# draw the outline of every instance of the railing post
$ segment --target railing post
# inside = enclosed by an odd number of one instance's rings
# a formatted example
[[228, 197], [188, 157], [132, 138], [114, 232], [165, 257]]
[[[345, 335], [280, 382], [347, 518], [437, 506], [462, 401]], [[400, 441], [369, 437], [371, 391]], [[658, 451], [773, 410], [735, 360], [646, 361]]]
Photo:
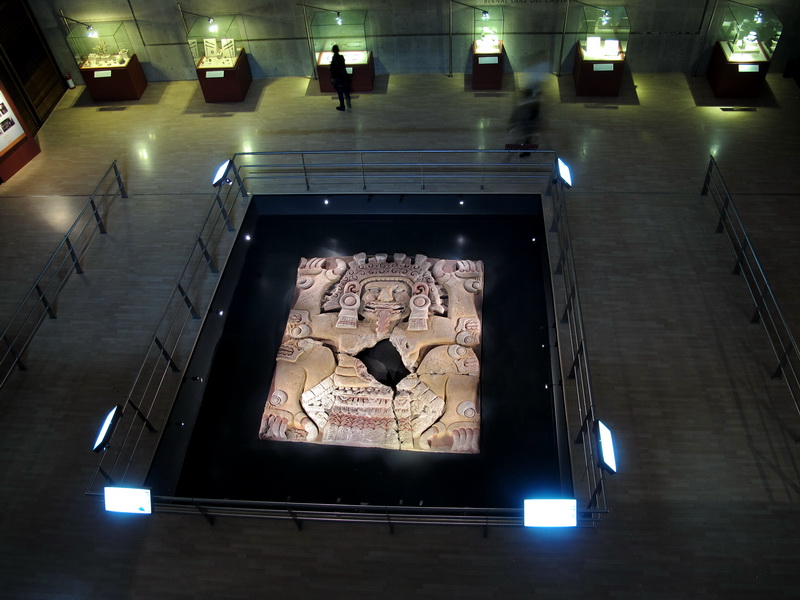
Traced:
[[42, 302], [45, 308], [51, 319], [57, 318], [55, 312], [52, 308], [50, 303], [48, 301], [38, 283], [34, 285], [39, 297], [40, 301]]
[[73, 246], [68, 237], [66, 235], [65, 240], [69, 253], [72, 258], [72, 262], [75, 269], [76, 274], [83, 274], [83, 271], [79, 262], [79, 260], [76, 254]]
[[3, 340], [7, 345], [12, 356], [19, 369], [25, 372], [27, 369], [21, 359], [21, 357], [15, 350], [13, 346], [4, 333], [3, 336]]
[[[425, 182], [424, 159], [424, 155], [422, 151], [420, 151], [419, 165], [420, 167], [421, 189], [425, 190]], [[452, 12], [452, 3], [449, 3], [451, 7]]]
[[161, 342], [157, 337], [153, 337], [154, 341], [163, 356], [167, 361], [170, 367], [173, 372], [179, 372], [180, 370], [177, 365], [173, 360], [171, 356], [167, 351]]
[[193, 305], [186, 292], [182, 286], [180, 282], [177, 283], [177, 288], [189, 310], [192, 316], [192, 318], [196, 320], [200, 318], [199, 314], [198, 314]]
[[306, 186], [307, 191], [310, 191], [310, 186], [308, 176], [308, 174], [305, 161], [305, 153], [301, 152], [301, 158]]
[[104, 225], [101, 217], [99, 213], [93, 197], [90, 197], [89, 202], [91, 207], [100, 232], [102, 234], [106, 234], [107, 232]]
[[200, 247], [201, 251], [207, 262], [212, 273], [217, 273], [219, 272], [207, 248], [202, 239], [202, 237], [198, 236], [197, 243]]
[[127, 193], [123, 183], [121, 175], [117, 165], [117, 161], [115, 160], [112, 165], [114, 170], [117, 182], [122, 198], [128, 198]]
[[714, 160], [712, 155], [709, 161], [709, 163], [706, 174], [701, 193], [701, 195], [707, 195], [709, 190], [709, 186], [712, 174], [712, 170], [714, 165]]
[[220, 191], [221, 193], [222, 186], [219, 186], [215, 195], [215, 199], [217, 203], [224, 220], [226, 224], [228, 231], [235, 231], [235, 228], [231, 222], [228, 212], [225, 207], [222, 201]]
[[359, 152], [360, 166], [361, 173], [362, 179], [362, 189], [366, 191], [367, 187], [365, 179], [365, 175], [363, 157], [363, 152]]

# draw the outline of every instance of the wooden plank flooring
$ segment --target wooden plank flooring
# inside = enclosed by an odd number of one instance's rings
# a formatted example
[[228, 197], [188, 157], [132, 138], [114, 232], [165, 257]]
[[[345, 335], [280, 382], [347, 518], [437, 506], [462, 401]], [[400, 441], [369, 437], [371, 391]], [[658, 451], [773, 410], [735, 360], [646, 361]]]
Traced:
[[[196, 82], [151, 83], [140, 101], [95, 106], [81, 87], [67, 93], [38, 136], [43, 152], [0, 189], [0, 323], [4, 324], [112, 160], [119, 161], [130, 196], [114, 205], [106, 236], [98, 236], [86, 260], [85, 275], [72, 277], [58, 303], [58, 319], [45, 322], [27, 357], [28, 371], [15, 373], [0, 396], [0, 596], [11, 599], [171, 598], [558, 598], [715, 599], [796, 598], [800, 583], [800, 447], [794, 443], [800, 424], [783, 381], [770, 379], [773, 360], [762, 329], [749, 323], [749, 298], [741, 280], [731, 274], [734, 259], [723, 237], [713, 234], [716, 220], [711, 200], [699, 195], [710, 153], [716, 157], [797, 335], [800, 325], [797, 233], [800, 229], [798, 162], [800, 155], [800, 92], [793, 80], [771, 75], [762, 98], [730, 104], [713, 99], [702, 77], [636, 73], [619, 98], [575, 98], [570, 76], [546, 80], [538, 141], [572, 163], [575, 185], [567, 194], [596, 395], [601, 416], [618, 434], [620, 470], [607, 487], [612, 511], [594, 528], [566, 531], [496, 530], [401, 527], [313, 523], [298, 532], [292, 523], [225, 518], [210, 526], [200, 515], [121, 518], [103, 512], [97, 500], [83, 495], [96, 462], [90, 448], [100, 415], [127, 393], [159, 315], [213, 197], [209, 179], [220, 162], [239, 151], [409, 149], [502, 149], [509, 140], [505, 128], [514, 103], [513, 80], [494, 94], [468, 91], [463, 78], [440, 75], [393, 75], [379, 80], [374, 93], [354, 96], [352, 112], [338, 113], [334, 96], [321, 94], [312, 80], [294, 77], [255, 81], [245, 103], [206, 105]], [[756, 111], [721, 111], [740, 104]]]

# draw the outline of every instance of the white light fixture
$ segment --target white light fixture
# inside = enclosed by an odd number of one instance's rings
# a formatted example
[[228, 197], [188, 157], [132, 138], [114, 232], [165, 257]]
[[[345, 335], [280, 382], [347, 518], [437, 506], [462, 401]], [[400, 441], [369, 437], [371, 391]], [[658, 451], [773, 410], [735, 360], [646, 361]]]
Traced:
[[484, 10], [483, 12], [482, 10], [482, 20], [486, 21], [490, 19], [490, 15], [489, 12]]
[[763, 14], [761, 10], [757, 10], [757, 11], [753, 19], [755, 23], [759, 24], [763, 23]]
[[525, 527], [577, 527], [577, 501], [573, 499], [526, 499], [523, 503], [523, 510], [524, 518], [523, 523]]
[[601, 25], [605, 26], [609, 24], [610, 22], [611, 16], [609, 11], [608, 10], [604, 10], [603, 14], [600, 20], [601, 24]]
[[569, 166], [560, 158], [557, 159], [558, 171], [558, 177], [561, 182], [567, 187], [572, 187], [572, 183], [571, 172]]
[[106, 450], [109, 444], [115, 428], [122, 414], [122, 406], [116, 405], [107, 415], [98, 433], [93, 447], [93, 451], [98, 453]]
[[598, 438], [599, 454], [599, 466], [613, 473], [617, 472], [617, 466], [613, 441], [613, 437], [610, 430], [605, 424], [598, 420], [596, 423], [596, 429]]
[[111, 512], [116, 512], [140, 514], [151, 514], [152, 510], [150, 489], [140, 488], [113, 487], [105, 487], [104, 492], [105, 510]]
[[342, 25], [343, 21], [342, 20], [341, 14], [342, 13], [338, 12], [336, 14], [336, 21], [337, 25]]
[[231, 183], [230, 179], [227, 178], [227, 173], [232, 161], [229, 159], [220, 165], [212, 180], [212, 186], [216, 187], [224, 183]]

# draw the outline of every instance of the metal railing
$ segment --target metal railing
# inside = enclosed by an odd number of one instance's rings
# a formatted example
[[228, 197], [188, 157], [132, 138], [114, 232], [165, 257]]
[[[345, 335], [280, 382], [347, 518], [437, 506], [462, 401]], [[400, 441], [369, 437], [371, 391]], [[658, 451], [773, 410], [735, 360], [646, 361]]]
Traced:
[[[521, 188], [532, 194], [554, 194], [555, 213], [552, 231], [558, 232], [559, 245], [564, 248], [559, 262], [569, 289], [564, 325], [570, 332], [570, 342], [557, 344], [563, 349], [575, 346], [574, 340], [585, 341], [570, 246], [562, 188], [552, 185], [556, 154], [551, 151], [531, 151], [536, 158], [528, 164], [520, 164], [518, 151], [251, 152], [235, 154], [222, 179], [231, 179], [234, 185], [218, 187], [205, 221], [193, 243], [190, 256], [175, 285], [152, 338], [151, 345], [124, 402], [123, 417], [107, 451], [101, 457], [86, 494], [101, 494], [100, 484], [142, 484], [159, 438], [154, 434], [163, 428], [194, 344], [216, 288], [219, 273], [225, 262], [220, 256], [229, 253], [247, 207], [245, 200], [259, 189], [273, 193], [333, 193], [374, 188], [442, 193], [441, 186], [454, 193], [491, 189], [490, 193], [509, 186], [519, 195]], [[390, 507], [227, 501], [207, 499], [155, 496], [153, 500], [159, 512], [203, 514], [208, 520], [224, 515], [292, 519], [300, 528], [303, 520], [324, 520], [382, 522], [392, 527], [396, 523], [452, 524], [490, 526], [522, 525], [522, 509], [474, 509]], [[596, 453], [595, 442], [585, 426], [594, 415], [585, 342], [574, 348], [578, 421], [590, 480], [595, 485], [583, 500], [582, 525], [592, 522], [596, 514], [606, 511], [605, 493], [598, 481], [596, 468], [588, 466]], [[410, 161], [409, 156], [416, 156], [420, 162]]]
[[385, 151], [254, 152], [238, 153], [233, 157], [244, 184], [250, 193], [276, 193], [292, 191], [323, 191], [331, 194], [339, 190], [379, 191], [431, 193], [458, 192], [477, 190], [488, 193], [519, 192], [522, 186], [535, 186], [541, 188], [548, 183], [555, 158], [552, 151], [531, 150], [529, 158], [521, 159], [518, 150], [392, 150]]
[[23, 357], [40, 327], [46, 318], [56, 319], [56, 301], [71, 275], [83, 273], [81, 262], [97, 233], [106, 234], [104, 219], [117, 197], [128, 198], [115, 160], [110, 166], [83, 207], [72, 225], [35, 280], [33, 284], [0, 336], [0, 390], [4, 386], [15, 367], [24, 371], [26, 367]]
[[[204, 321], [237, 230], [247, 207], [237, 201], [244, 188], [228, 186], [226, 182], [217, 187], [205, 219], [191, 246], [188, 256], [172, 288], [149, 343], [144, 359], [122, 404], [122, 415], [109, 445], [101, 455], [95, 472], [89, 485], [89, 493], [96, 490], [99, 484], [143, 481], [147, 468], [158, 443], [159, 433], [164, 427], [184, 370]], [[223, 179], [234, 169], [230, 164]]]
[[773, 378], [784, 378], [796, 410], [800, 414], [798, 399], [800, 392], [800, 381], [798, 377], [798, 347], [764, 271], [740, 215], [726, 186], [719, 168], [713, 156], [711, 155], [701, 194], [711, 196], [719, 214], [716, 233], [725, 233], [737, 260], [732, 273], [742, 275], [755, 308], [750, 322], [762, 324], [766, 333], [776, 361], [775, 369], [772, 373]]
[[578, 430], [568, 442], [581, 447], [582, 460], [577, 466], [573, 460], [573, 469], [579, 469], [575, 476], [576, 483], [582, 482], [584, 486], [576, 486], [575, 493], [587, 517], [592, 518], [608, 511], [606, 491], [606, 473], [600, 465], [599, 447], [595, 429], [597, 417], [591, 382], [586, 333], [581, 307], [580, 296], [570, 234], [564, 188], [561, 183], [555, 183], [551, 186], [552, 218], [549, 230], [555, 237], [556, 253], [550, 258], [556, 262], [552, 267], [554, 294], [558, 293], [555, 287], [560, 287], [561, 301], [555, 300], [555, 305], [560, 312], [556, 327], [559, 331], [558, 340], [562, 379], [562, 395], [567, 403], [568, 431]]

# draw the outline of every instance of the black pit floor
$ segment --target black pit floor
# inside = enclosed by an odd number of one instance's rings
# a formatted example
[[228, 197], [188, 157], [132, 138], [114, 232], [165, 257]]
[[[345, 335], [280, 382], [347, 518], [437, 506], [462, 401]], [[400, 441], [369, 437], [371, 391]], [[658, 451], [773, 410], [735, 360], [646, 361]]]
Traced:
[[[252, 220], [252, 239], [237, 251], [246, 253], [207, 375], [202, 400], [175, 489], [153, 491], [181, 497], [311, 503], [510, 508], [520, 507], [524, 498], [562, 495], [553, 406], [548, 338], [546, 263], [543, 225], [540, 215], [317, 215], [265, 215]], [[480, 455], [443, 454], [268, 441], [258, 439], [260, 419], [272, 377], [276, 354], [290, 306], [299, 258], [352, 255], [359, 252], [421, 254], [436, 258], [483, 260], [485, 271], [481, 381], [482, 430]], [[158, 481], [159, 458], [151, 468], [151, 480]]]

